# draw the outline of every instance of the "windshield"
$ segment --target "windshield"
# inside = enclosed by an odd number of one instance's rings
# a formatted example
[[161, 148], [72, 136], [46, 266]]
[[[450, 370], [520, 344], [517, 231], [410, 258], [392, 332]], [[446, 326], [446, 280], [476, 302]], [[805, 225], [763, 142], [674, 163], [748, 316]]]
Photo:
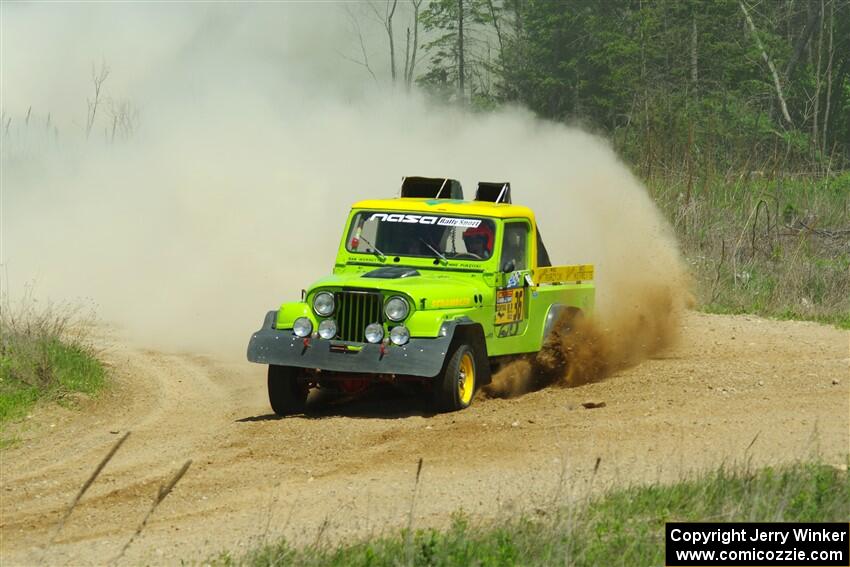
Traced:
[[464, 260], [483, 261], [492, 257], [495, 229], [495, 223], [489, 219], [442, 215], [428, 215], [373, 211], [365, 211], [355, 214], [346, 242], [348, 252], [368, 253], [384, 256], [407, 256], [436, 258], [444, 260]]

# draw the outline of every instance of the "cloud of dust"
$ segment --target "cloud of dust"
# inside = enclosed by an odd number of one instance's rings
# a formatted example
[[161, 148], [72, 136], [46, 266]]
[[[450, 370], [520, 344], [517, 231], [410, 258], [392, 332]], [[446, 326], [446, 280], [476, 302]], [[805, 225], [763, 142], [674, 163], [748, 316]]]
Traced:
[[543, 233], [550, 249], [566, 245], [571, 255], [551, 254], [554, 262], [592, 262], [596, 264], [595, 282], [597, 286], [596, 311], [592, 318], [575, 318], [568, 312], [557, 322], [552, 333], [540, 353], [513, 361], [494, 374], [492, 383], [483, 389], [486, 396], [513, 397], [551, 385], [571, 387], [602, 379], [616, 371], [633, 365], [673, 345], [679, 336], [681, 318], [685, 309], [692, 306], [691, 281], [671, 228], [654, 205], [644, 187], [620, 162], [597, 147], [598, 151], [578, 173], [574, 185], [564, 191], [569, 197], [561, 206], [573, 207], [584, 218], [576, 223], [556, 223], [556, 231]]
[[[33, 281], [39, 294], [55, 299], [94, 299], [104, 320], [115, 323], [144, 345], [242, 358], [248, 338], [268, 309], [299, 296], [300, 289], [331, 269], [348, 206], [361, 198], [395, 196], [403, 175], [449, 176], [462, 180], [471, 191], [478, 180], [511, 180], [516, 202], [535, 208], [553, 263], [596, 263], [598, 294], [593, 331], [603, 338], [606, 369], [638, 360], [673, 339], [687, 280], [674, 238], [645, 191], [604, 140], [579, 129], [540, 121], [523, 109], [513, 108], [490, 114], [474, 114], [433, 105], [418, 95], [376, 85], [363, 69], [340, 56], [360, 50], [339, 5], [267, 4], [233, 7], [221, 5], [104, 4], [36, 5], [13, 4], [3, 7], [2, 89], [4, 120], [11, 118], [2, 149], [4, 283], [12, 293]], [[105, 61], [111, 70], [104, 86], [106, 99], [88, 141], [85, 135], [87, 100], [92, 98], [91, 66]], [[123, 101], [129, 101], [136, 121], [128, 139], [111, 142], [114, 121]], [[373, 66], [381, 65], [382, 45], [374, 38]], [[529, 389], [524, 385], [493, 391], [501, 396]]]

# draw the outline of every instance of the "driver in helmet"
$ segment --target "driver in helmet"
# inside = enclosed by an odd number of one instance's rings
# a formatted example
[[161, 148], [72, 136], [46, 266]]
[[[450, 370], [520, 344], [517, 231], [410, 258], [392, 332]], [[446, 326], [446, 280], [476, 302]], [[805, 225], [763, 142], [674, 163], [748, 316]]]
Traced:
[[494, 237], [493, 229], [483, 221], [482, 224], [477, 227], [467, 229], [463, 234], [464, 244], [468, 253], [473, 254], [485, 260], [490, 257], [493, 249]]

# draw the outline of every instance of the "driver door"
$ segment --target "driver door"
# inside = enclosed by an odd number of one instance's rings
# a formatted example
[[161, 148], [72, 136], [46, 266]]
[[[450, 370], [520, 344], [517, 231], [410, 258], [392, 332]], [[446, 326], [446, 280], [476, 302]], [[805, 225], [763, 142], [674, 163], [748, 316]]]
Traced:
[[526, 220], [515, 220], [504, 223], [501, 247], [499, 283], [496, 290], [495, 313], [495, 335], [499, 342], [499, 350], [512, 351], [526, 331], [528, 326], [528, 316], [529, 284], [531, 280], [530, 253], [530, 242], [531, 226]]

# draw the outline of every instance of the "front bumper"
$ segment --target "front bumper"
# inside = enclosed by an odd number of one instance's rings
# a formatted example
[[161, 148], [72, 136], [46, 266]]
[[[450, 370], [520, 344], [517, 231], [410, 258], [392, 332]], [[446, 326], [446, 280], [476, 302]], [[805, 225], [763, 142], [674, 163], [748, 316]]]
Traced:
[[[275, 328], [276, 312], [272, 310], [266, 317], [263, 328], [253, 334], [248, 346], [247, 357], [249, 362], [351, 373], [411, 375], [423, 377], [433, 377], [440, 373], [451, 342], [451, 336], [431, 338], [413, 338], [404, 346], [387, 344], [382, 355], [381, 344], [356, 344], [310, 337], [308, 347], [302, 338], [295, 337], [291, 330], [279, 330]], [[349, 345], [363, 347], [358, 350], [345, 349]]]

